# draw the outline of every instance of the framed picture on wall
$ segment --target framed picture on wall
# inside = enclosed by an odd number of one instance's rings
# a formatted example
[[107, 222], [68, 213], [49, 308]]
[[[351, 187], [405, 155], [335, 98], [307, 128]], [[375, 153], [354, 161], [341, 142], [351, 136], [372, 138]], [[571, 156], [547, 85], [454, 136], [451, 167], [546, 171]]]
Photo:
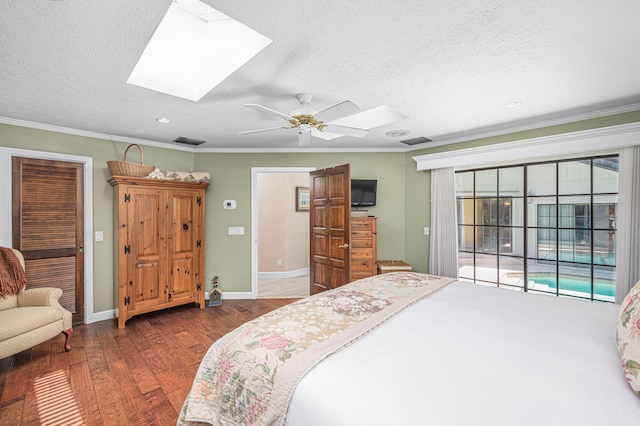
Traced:
[[310, 206], [309, 189], [308, 187], [296, 187], [296, 212], [303, 211], [309, 211]]

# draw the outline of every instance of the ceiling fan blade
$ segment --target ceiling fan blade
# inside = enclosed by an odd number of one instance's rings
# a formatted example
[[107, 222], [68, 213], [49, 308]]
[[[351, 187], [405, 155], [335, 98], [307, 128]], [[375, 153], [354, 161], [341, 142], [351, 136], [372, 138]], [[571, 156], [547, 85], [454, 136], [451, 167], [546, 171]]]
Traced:
[[312, 128], [311, 131], [312, 136], [318, 138], [325, 140], [330, 140], [344, 136], [343, 134], [331, 133], [332, 132], [321, 131], [315, 128]]
[[368, 130], [352, 127], [330, 124], [324, 128], [330, 133], [336, 133], [348, 136], [360, 137], [364, 137], [368, 134]]
[[293, 118], [288, 115], [260, 105], [256, 104], [245, 104], [246, 107], [274, 116], [288, 120], [292, 119]]
[[312, 135], [310, 131], [306, 131], [308, 132], [299, 132], [299, 146], [305, 146], [311, 144], [311, 137]]
[[408, 118], [407, 116], [387, 105], [383, 105], [366, 110], [361, 111], [351, 115], [331, 122], [331, 124], [362, 129], [370, 129]]
[[319, 112], [314, 116], [317, 120], [325, 122], [330, 122], [342, 118], [360, 111], [359, 107], [350, 101], [346, 100], [342, 102], [327, 108]]
[[275, 127], [273, 128], [258, 129], [254, 130], [246, 131], [239, 132], [239, 134], [250, 134], [264, 132], [268, 131], [286, 129], [283, 127]]

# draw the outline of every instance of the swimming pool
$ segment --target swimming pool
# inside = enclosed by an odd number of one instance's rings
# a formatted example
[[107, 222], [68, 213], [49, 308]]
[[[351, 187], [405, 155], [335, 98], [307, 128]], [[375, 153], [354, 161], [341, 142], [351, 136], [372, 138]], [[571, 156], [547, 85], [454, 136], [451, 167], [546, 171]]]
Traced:
[[[583, 293], [590, 295], [591, 293], [591, 282], [588, 280], [576, 278], [561, 278], [561, 290], [573, 291]], [[594, 294], [611, 297], [615, 297], [615, 284], [608, 282], [601, 282], [595, 281], [594, 286]], [[550, 290], [556, 291], [557, 286], [556, 281], [556, 277], [550, 276], [530, 276], [528, 281], [531, 281], [548, 286]]]

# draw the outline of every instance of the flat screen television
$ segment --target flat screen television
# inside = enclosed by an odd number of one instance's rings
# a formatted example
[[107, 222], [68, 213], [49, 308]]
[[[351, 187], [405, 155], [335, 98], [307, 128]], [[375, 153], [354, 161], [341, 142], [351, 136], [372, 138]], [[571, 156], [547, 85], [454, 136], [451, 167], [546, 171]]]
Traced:
[[365, 179], [351, 179], [351, 207], [368, 207], [376, 205], [377, 183], [377, 180]]

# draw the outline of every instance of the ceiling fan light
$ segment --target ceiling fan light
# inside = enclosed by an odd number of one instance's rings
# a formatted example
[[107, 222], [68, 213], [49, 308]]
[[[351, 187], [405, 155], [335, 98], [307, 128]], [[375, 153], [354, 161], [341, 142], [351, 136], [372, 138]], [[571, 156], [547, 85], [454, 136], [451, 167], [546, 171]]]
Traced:
[[299, 127], [299, 133], [310, 133], [312, 128], [309, 124], [301, 124]]

